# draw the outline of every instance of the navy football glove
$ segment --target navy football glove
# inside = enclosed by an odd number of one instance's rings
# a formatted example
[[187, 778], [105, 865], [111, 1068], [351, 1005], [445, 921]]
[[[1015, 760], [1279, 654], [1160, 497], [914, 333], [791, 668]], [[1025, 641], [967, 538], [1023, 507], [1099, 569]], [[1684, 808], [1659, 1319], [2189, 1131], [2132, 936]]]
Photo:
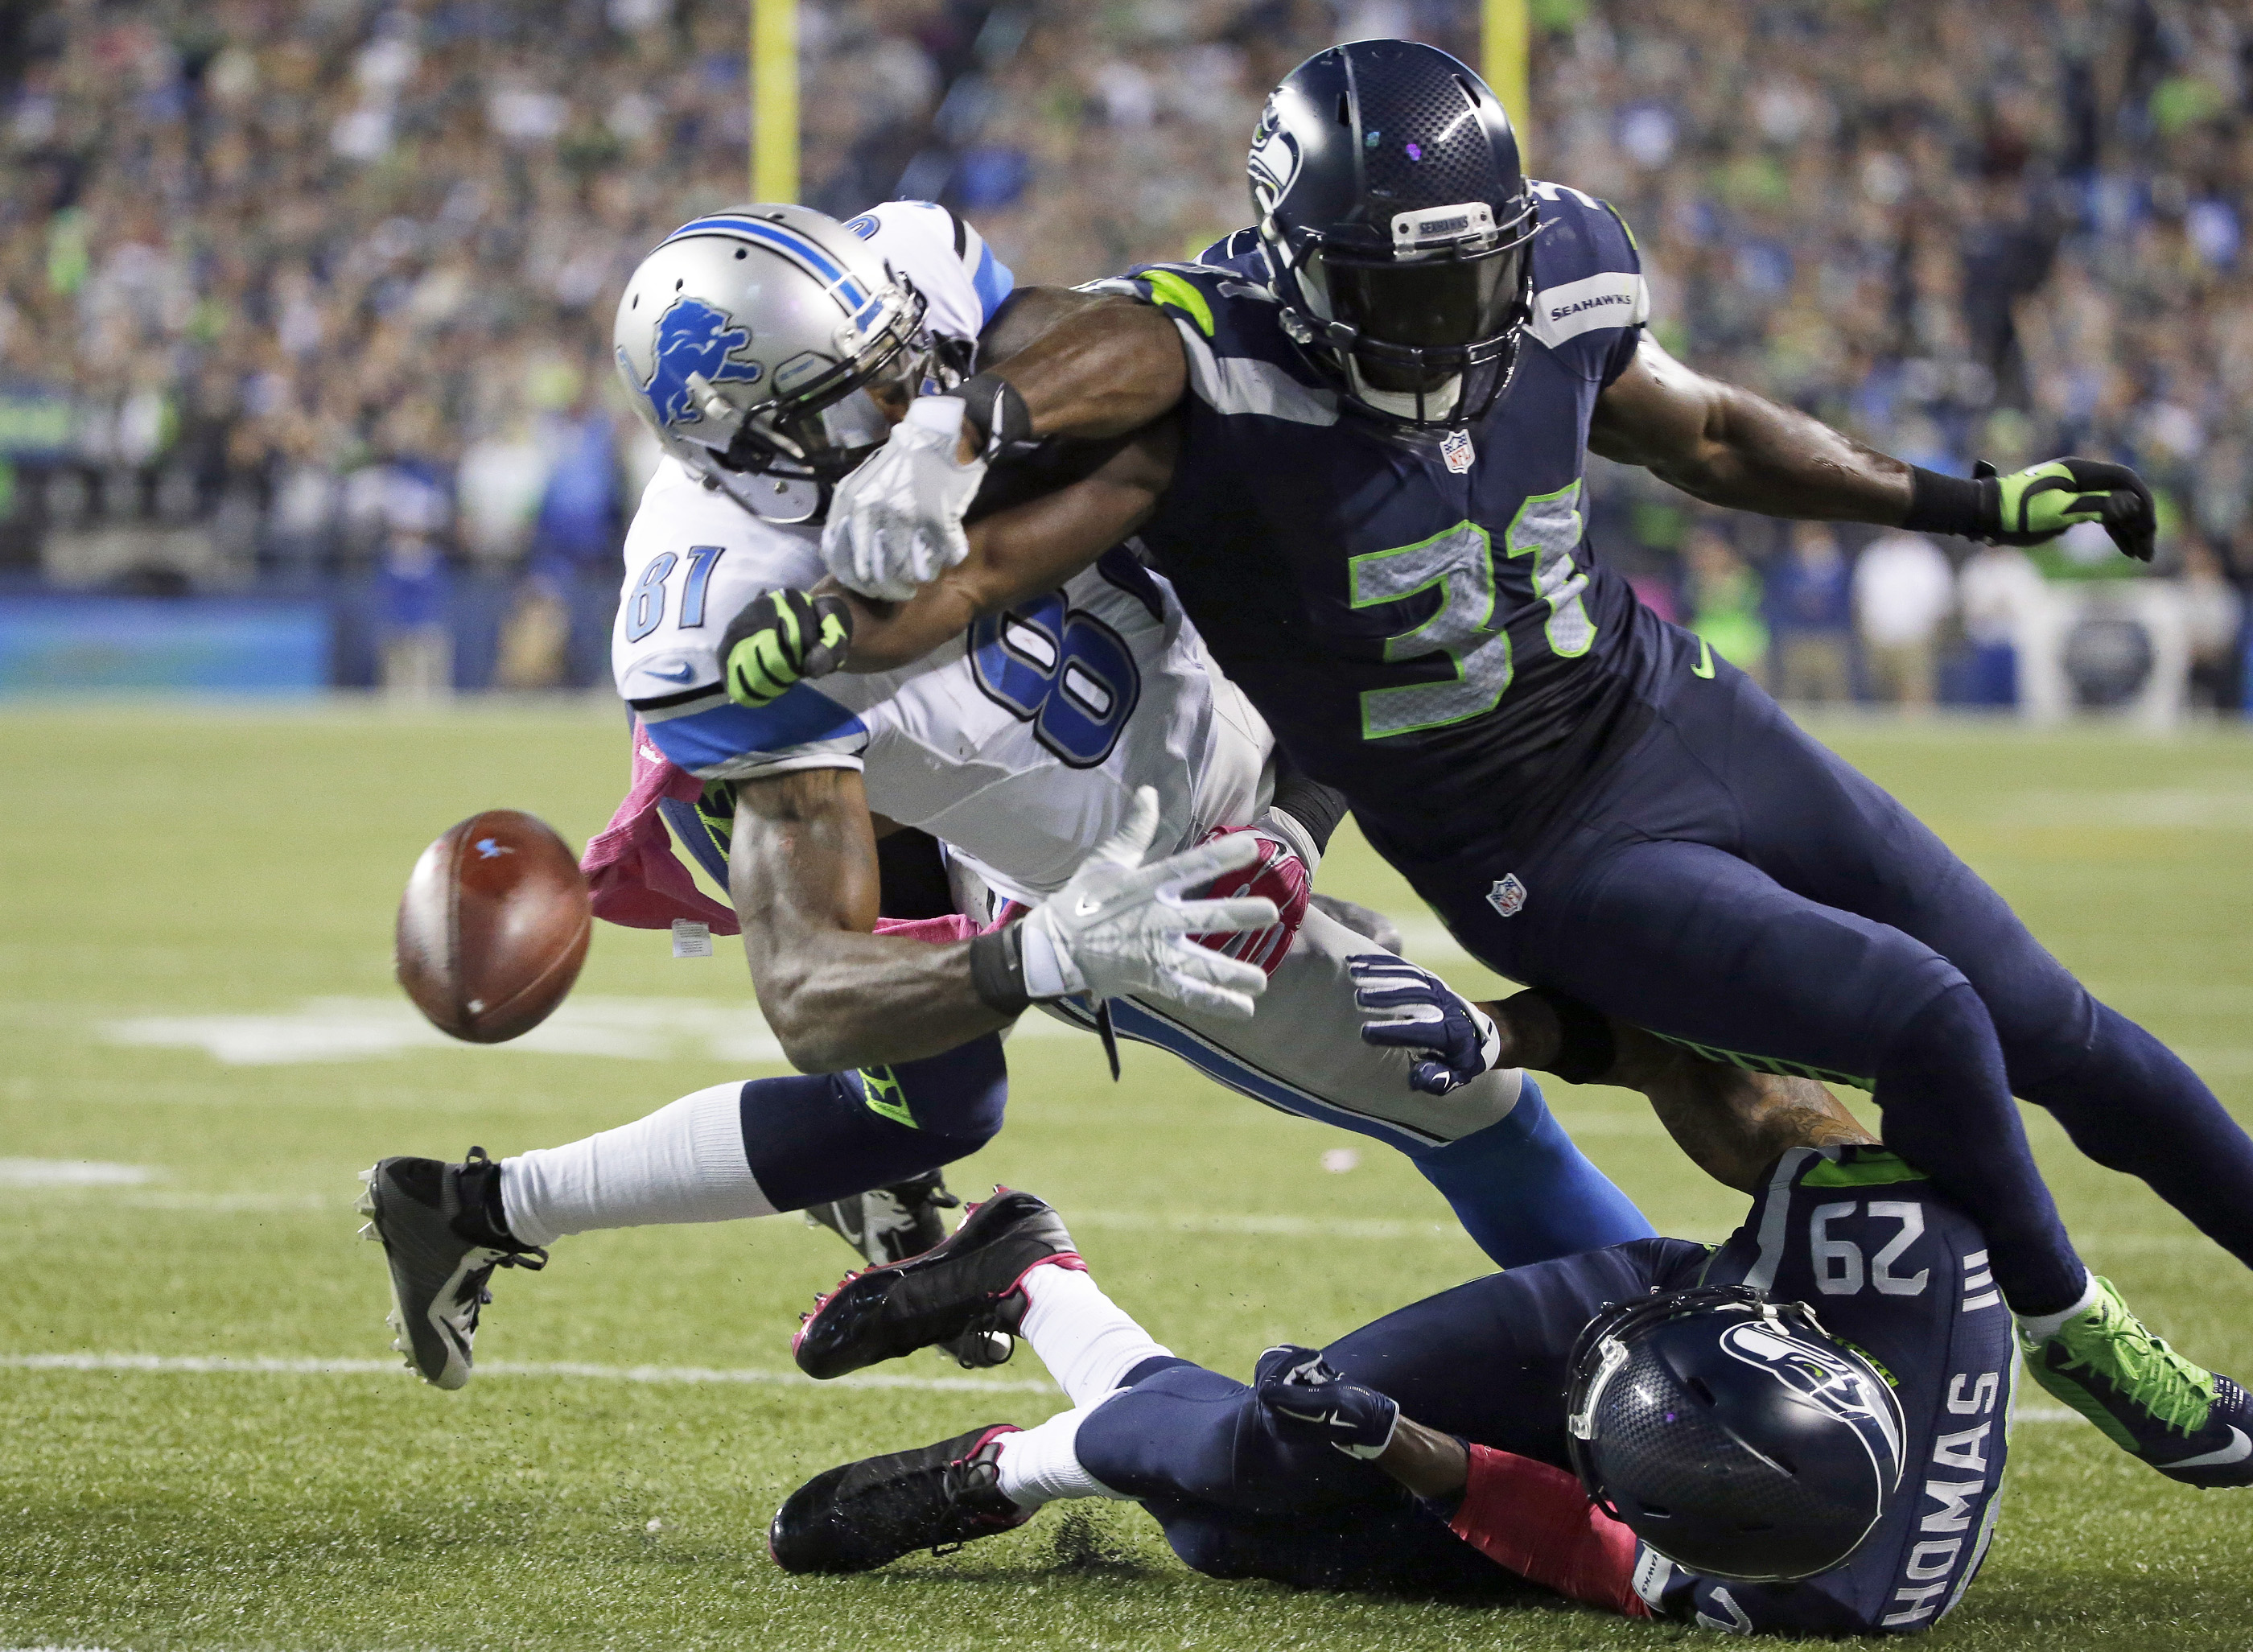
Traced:
[[1356, 1001], [1365, 1015], [1359, 1033], [1364, 1042], [1426, 1052], [1412, 1067], [1409, 1082], [1413, 1090], [1443, 1096], [1494, 1068], [1500, 1056], [1501, 1037], [1494, 1021], [1432, 973], [1388, 953], [1350, 956], [1345, 961], [1357, 986]]
[[1347, 1455], [1365, 1460], [1378, 1457], [1391, 1443], [1399, 1416], [1399, 1404], [1385, 1395], [1348, 1381], [1310, 1347], [1280, 1344], [1266, 1350], [1256, 1365], [1253, 1387], [1259, 1402], [1291, 1432], [1318, 1436]]

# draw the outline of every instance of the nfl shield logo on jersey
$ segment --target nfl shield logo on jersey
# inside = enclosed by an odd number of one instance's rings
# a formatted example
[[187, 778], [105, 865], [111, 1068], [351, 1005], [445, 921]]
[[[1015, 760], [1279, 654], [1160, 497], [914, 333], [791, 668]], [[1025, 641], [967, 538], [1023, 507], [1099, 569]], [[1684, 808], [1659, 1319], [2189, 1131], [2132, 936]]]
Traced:
[[1440, 452], [1448, 470], [1454, 473], [1461, 474], [1469, 471], [1474, 462], [1475, 454], [1471, 438], [1467, 430], [1455, 429], [1448, 432], [1440, 444]]
[[1526, 886], [1514, 873], [1495, 881], [1486, 899], [1500, 916], [1506, 918], [1516, 916], [1524, 906], [1528, 892]]

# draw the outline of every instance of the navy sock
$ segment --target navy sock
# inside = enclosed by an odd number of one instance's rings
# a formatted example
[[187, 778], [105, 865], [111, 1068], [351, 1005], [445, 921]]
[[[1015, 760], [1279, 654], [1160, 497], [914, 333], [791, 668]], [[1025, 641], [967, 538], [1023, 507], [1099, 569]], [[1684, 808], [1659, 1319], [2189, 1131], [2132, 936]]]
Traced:
[[966, 1156], [984, 1145], [1001, 1127], [1007, 1095], [1006, 1065], [998, 1035], [988, 1034], [935, 1057], [851, 1072], [753, 1080], [743, 1086], [741, 1107], [746, 1156], [758, 1185], [778, 1210], [794, 1209], [896, 1183]]
[[1527, 1074], [1518, 1101], [1507, 1117], [1475, 1133], [1414, 1156], [1416, 1167], [1447, 1199], [1466, 1231], [1498, 1265], [1509, 1268], [1655, 1236], [1655, 1230], [1637, 1208], [1581, 1152], [1548, 1108], [1537, 1082]]
[[2094, 1025], [2086, 1045], [2068, 1052], [2031, 1052], [2053, 1076], [2025, 1084], [2026, 1098], [2054, 1113], [2078, 1148], [2101, 1165], [2138, 1176], [2201, 1230], [2249, 1265], [2253, 1265], [2253, 1141], [2192, 1070], [2151, 1034], [2111, 1009], [2093, 1000]]
[[1885, 1144], [1922, 1171], [1981, 1226], [1989, 1242], [1992, 1272], [2012, 1309], [2023, 1316], [2054, 1313], [2069, 1307], [2084, 1292], [2087, 1277], [2034, 1163], [2005, 1075], [2003, 1057], [1988, 1010], [1969, 984], [1958, 981], [1912, 1018], [1877, 1064], [1875, 1098], [1882, 1110]]

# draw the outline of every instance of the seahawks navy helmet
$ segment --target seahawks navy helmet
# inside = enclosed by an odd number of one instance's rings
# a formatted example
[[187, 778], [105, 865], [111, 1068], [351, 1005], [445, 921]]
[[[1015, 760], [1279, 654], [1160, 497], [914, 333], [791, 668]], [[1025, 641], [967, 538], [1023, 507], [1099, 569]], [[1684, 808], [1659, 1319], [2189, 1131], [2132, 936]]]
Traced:
[[1365, 40], [1328, 48], [1294, 69], [1267, 99], [1247, 163], [1254, 211], [1286, 328], [1364, 409], [1412, 426], [1461, 426], [1482, 415], [1507, 385], [1530, 306], [1531, 246], [1539, 221], [1509, 118], [1491, 90], [1461, 62], [1431, 46], [1399, 40]]
[[1890, 1384], [1864, 1354], [1829, 1335], [1804, 1303], [1771, 1304], [1747, 1286], [1721, 1286], [1663, 1293], [1610, 1309], [1587, 1326], [1574, 1349], [1568, 1398], [1568, 1446], [1588, 1496], [1665, 1558], [1702, 1575], [1768, 1582], [1807, 1578], [1845, 1562], [1874, 1526], [1898, 1488], [1903, 1468], [1903, 1417]]

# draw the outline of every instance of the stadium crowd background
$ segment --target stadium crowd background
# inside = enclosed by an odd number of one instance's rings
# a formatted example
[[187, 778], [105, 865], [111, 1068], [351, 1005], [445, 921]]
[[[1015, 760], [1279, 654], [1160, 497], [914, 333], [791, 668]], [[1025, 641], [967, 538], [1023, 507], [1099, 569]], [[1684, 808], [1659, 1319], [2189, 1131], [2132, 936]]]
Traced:
[[[410, 692], [602, 682], [622, 526], [653, 456], [610, 380], [609, 315], [625, 271], [673, 223], [746, 192], [745, 0], [0, 0], [0, 589], [300, 596], [334, 614], [333, 680]], [[2253, 13], [2207, 0], [1536, 0], [1530, 170], [1614, 200], [1640, 234], [1660, 340], [1695, 365], [1810, 409], [1891, 453], [1956, 473], [2070, 452], [2127, 460], [2162, 491], [2161, 576], [2181, 591], [2200, 701], [2243, 707], [2253, 523]], [[1184, 257], [1244, 220], [1243, 150], [1264, 89], [1329, 40], [1399, 33], [1477, 59], [1477, 8], [1464, 0], [821, 0], [801, 8], [805, 199], [841, 216], [893, 194], [942, 198], [973, 218], [1023, 281], [1083, 281], [1140, 259]], [[2012, 612], [2035, 581], [2136, 575], [2100, 541], [2024, 554], [1705, 513], [1646, 477], [1596, 462], [1589, 487], [1595, 540], [1653, 603], [1795, 698], [2007, 702]]]

